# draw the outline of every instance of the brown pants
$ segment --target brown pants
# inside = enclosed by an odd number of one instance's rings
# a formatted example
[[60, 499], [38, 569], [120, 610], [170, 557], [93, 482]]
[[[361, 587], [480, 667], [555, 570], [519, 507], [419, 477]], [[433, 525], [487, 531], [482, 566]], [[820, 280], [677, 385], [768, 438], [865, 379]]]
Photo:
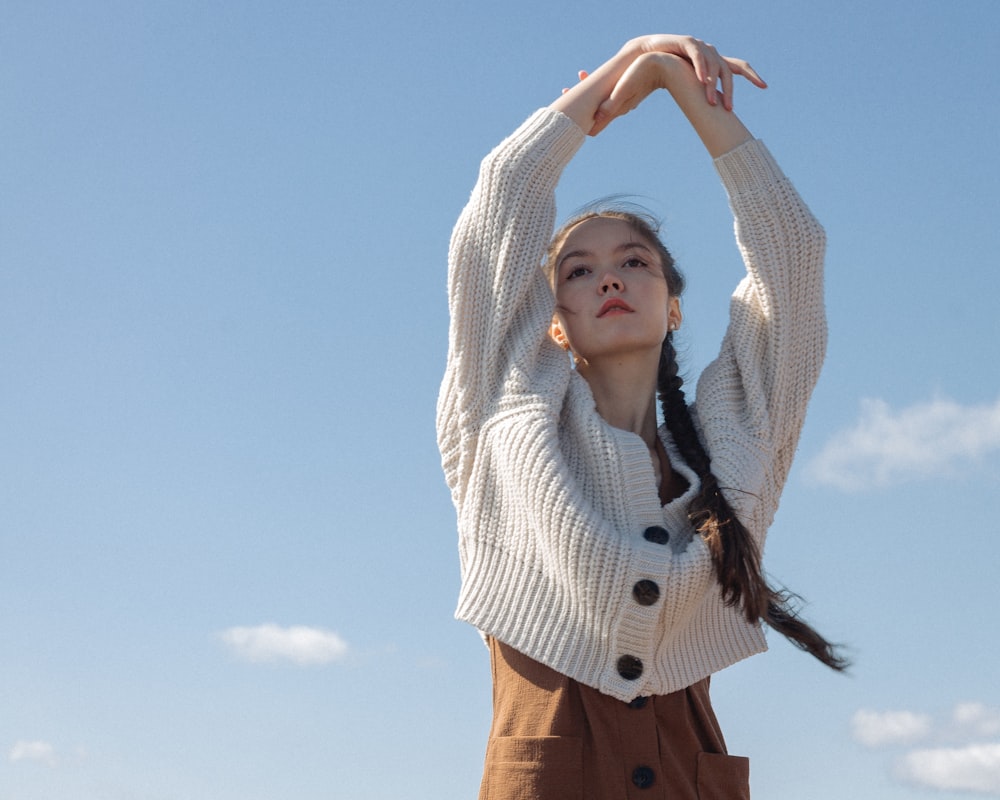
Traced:
[[624, 703], [570, 679], [491, 638], [490, 646], [494, 691], [494, 715], [479, 800], [745, 800], [749, 800], [749, 760], [729, 755], [710, 702], [708, 678], [673, 694]]

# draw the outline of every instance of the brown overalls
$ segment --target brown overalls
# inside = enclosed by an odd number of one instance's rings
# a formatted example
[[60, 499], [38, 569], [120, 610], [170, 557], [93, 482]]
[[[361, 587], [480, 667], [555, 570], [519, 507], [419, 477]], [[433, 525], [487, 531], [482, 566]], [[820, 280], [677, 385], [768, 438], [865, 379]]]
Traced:
[[[709, 697], [709, 677], [669, 695], [638, 698], [627, 704], [565, 676], [490, 637], [489, 642], [491, 656], [494, 713], [479, 800], [749, 800], [749, 759], [729, 755]], [[685, 489], [670, 485], [675, 478], [661, 443], [657, 441], [661, 470], [660, 501], [666, 503]]]
[[627, 704], [567, 677], [490, 638], [494, 693], [494, 715], [479, 800], [749, 800], [749, 759], [727, 755], [725, 743], [709, 699], [709, 678], [669, 695], [639, 698]]

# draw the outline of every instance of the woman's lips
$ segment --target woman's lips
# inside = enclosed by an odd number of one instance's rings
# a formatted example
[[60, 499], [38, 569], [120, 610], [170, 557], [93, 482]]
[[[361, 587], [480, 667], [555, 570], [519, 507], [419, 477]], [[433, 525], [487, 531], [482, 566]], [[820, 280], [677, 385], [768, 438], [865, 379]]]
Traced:
[[618, 311], [623, 312], [633, 312], [633, 309], [626, 302], [619, 298], [611, 298], [602, 305], [597, 315], [599, 318], [611, 313]]

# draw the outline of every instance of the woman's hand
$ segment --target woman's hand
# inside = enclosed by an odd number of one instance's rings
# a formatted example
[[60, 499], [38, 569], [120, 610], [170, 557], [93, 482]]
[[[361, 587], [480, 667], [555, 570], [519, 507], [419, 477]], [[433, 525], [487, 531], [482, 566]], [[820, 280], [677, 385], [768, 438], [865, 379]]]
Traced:
[[742, 75], [760, 88], [766, 88], [766, 84], [745, 60], [721, 56], [714, 46], [694, 37], [664, 34], [638, 37], [629, 44], [639, 49], [640, 53], [660, 53], [677, 56], [690, 63], [699, 81], [705, 85], [706, 99], [712, 106], [718, 102], [717, 86], [721, 82], [724, 107], [732, 111], [733, 75]]
[[721, 56], [713, 46], [691, 36], [656, 34], [630, 40], [620, 51], [591, 74], [580, 72], [581, 81], [553, 103], [552, 107], [567, 114], [591, 135], [596, 135], [615, 119], [631, 110], [657, 88], [671, 89], [671, 82], [677, 75], [676, 67], [681, 63], [690, 74], [681, 76], [680, 80], [693, 79], [700, 86], [704, 100], [710, 106], [717, 106], [721, 95], [723, 109], [732, 110], [733, 75], [742, 75], [762, 89], [767, 86], [746, 61]]
[[704, 87], [704, 99], [711, 106], [718, 106], [721, 97], [722, 107], [727, 111], [733, 111], [734, 74], [742, 76], [760, 88], [766, 88], [766, 83], [745, 60], [721, 56], [714, 47], [692, 37], [682, 36], [659, 35], [637, 39], [642, 52], [622, 74], [606, 100], [600, 104], [594, 116], [594, 125], [588, 133], [596, 135], [615, 119], [634, 109], [647, 97], [657, 89], [666, 89], [675, 94], [680, 83], [690, 83], [692, 78]]

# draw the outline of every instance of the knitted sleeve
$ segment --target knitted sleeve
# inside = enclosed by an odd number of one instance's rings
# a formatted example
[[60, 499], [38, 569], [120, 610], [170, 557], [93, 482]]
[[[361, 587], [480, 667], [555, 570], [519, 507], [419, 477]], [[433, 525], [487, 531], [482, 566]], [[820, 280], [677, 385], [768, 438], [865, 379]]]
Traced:
[[761, 538], [776, 510], [781, 489], [787, 477], [805, 416], [807, 403], [819, 376], [826, 345], [826, 324], [823, 300], [824, 231], [761, 141], [749, 141], [714, 162], [727, 191], [734, 216], [737, 242], [748, 273], [731, 298], [730, 321], [719, 358], [706, 368], [697, 385], [697, 411], [716, 475], [723, 486], [739, 489], [730, 498], [736, 509], [754, 507], [752, 526]]
[[499, 410], [498, 403], [527, 392], [565, 391], [538, 379], [545, 366], [538, 361], [566, 364], [565, 356], [544, 335], [552, 320], [554, 300], [540, 266], [556, 221], [554, 191], [562, 170], [581, 145], [585, 135], [571, 119], [557, 112], [542, 108], [484, 158], [476, 186], [453, 231], [449, 252], [448, 286], [450, 318], [448, 362], [437, 406], [438, 437], [446, 479], [459, 509], [480, 425]]

